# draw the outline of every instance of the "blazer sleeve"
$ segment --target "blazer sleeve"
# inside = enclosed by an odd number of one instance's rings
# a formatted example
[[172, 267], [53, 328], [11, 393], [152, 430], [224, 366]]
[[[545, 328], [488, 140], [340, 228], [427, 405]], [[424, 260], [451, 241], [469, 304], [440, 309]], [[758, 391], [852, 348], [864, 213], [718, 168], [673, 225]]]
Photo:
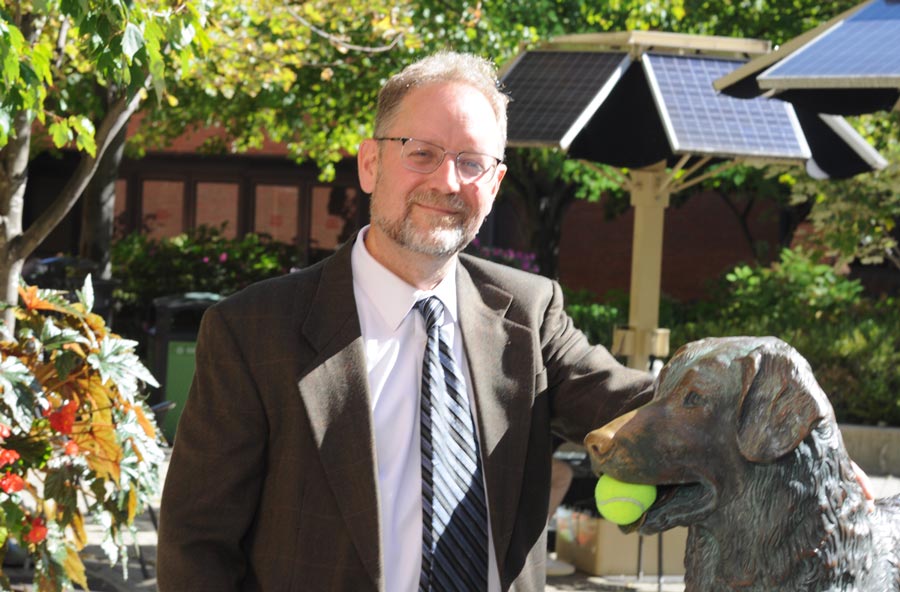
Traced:
[[241, 347], [217, 306], [208, 309], [201, 322], [196, 351], [196, 370], [190, 393], [180, 418], [161, 503], [158, 554], [158, 588], [160, 592], [191, 591], [225, 592], [239, 589], [248, 569], [246, 554], [241, 548], [241, 541], [250, 526], [258, 501], [265, 464], [266, 422], [264, 410]]
[[591, 345], [584, 334], [574, 326], [572, 319], [565, 312], [562, 291], [557, 282], [552, 282], [552, 294], [543, 315], [540, 334], [542, 355], [546, 370], [552, 430], [567, 440], [581, 443], [588, 432], [649, 401], [652, 396], [653, 379], [650, 373], [628, 368], [616, 360], [606, 348], [600, 345]]

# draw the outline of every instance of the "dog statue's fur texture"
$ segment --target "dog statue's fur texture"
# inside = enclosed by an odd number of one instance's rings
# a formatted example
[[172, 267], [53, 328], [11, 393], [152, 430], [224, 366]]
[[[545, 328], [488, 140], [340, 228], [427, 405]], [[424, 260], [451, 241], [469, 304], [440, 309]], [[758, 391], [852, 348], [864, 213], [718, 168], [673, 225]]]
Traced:
[[767, 592], [778, 591], [900, 592], [900, 497], [877, 500], [873, 511], [868, 506], [839, 432], [832, 408], [806, 362], [794, 349], [776, 338], [733, 337], [701, 340], [682, 347], [659, 374], [653, 401], [589, 434], [585, 441], [595, 470], [626, 481], [659, 485], [659, 498], [635, 528], [648, 535], [677, 526], [689, 526], [685, 565], [685, 590], [701, 592], [734, 590]]

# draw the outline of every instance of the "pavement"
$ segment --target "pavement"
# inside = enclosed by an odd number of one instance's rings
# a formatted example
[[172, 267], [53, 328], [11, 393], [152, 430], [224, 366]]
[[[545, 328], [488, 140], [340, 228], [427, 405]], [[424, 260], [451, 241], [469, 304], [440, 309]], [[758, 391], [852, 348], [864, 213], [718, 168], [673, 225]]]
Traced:
[[[86, 525], [89, 543], [81, 554], [86, 570], [90, 592], [157, 592], [155, 576], [157, 536], [153, 518], [158, 517], [159, 499], [150, 504], [155, 516], [149, 510], [136, 520], [137, 534], [134, 545], [129, 549], [128, 560], [124, 565], [110, 566], [99, 546], [102, 532], [98, 525]], [[679, 575], [664, 575], [661, 582], [655, 575], [646, 575], [641, 578], [629, 574], [596, 576], [577, 571], [569, 576], [549, 577], [544, 591], [551, 592], [585, 591], [606, 592], [684, 592], [683, 578]], [[870, 476], [875, 497], [884, 497], [900, 493], [900, 476]], [[30, 592], [31, 571], [24, 568], [4, 568], [3, 572], [10, 578], [15, 592]], [[160, 469], [164, 480], [167, 463]]]

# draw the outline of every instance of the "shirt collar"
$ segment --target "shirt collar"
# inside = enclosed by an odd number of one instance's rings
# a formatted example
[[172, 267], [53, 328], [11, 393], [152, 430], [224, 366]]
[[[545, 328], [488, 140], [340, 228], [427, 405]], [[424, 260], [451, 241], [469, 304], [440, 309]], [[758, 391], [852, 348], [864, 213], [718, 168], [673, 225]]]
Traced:
[[351, 254], [351, 261], [354, 284], [366, 294], [372, 306], [392, 330], [397, 329], [418, 300], [434, 295], [440, 299], [445, 309], [444, 324], [457, 322], [458, 316], [456, 281], [456, 267], [459, 259], [455, 258], [445, 278], [433, 290], [419, 290], [407, 283], [374, 259], [365, 247], [364, 240], [369, 228], [368, 224], [359, 232]]

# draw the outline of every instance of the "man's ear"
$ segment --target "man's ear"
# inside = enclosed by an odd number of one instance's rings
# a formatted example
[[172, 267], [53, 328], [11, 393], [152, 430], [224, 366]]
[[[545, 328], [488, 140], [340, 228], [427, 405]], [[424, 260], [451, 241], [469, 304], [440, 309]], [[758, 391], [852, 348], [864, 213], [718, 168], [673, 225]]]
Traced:
[[507, 165], [503, 163], [499, 163], [497, 167], [493, 181], [492, 194], [495, 198], [499, 190], [500, 184], [505, 175], [507, 171]]
[[379, 153], [378, 143], [373, 139], [365, 139], [360, 145], [357, 158], [359, 180], [361, 189], [367, 194], [371, 194], [374, 189], [377, 176]]

